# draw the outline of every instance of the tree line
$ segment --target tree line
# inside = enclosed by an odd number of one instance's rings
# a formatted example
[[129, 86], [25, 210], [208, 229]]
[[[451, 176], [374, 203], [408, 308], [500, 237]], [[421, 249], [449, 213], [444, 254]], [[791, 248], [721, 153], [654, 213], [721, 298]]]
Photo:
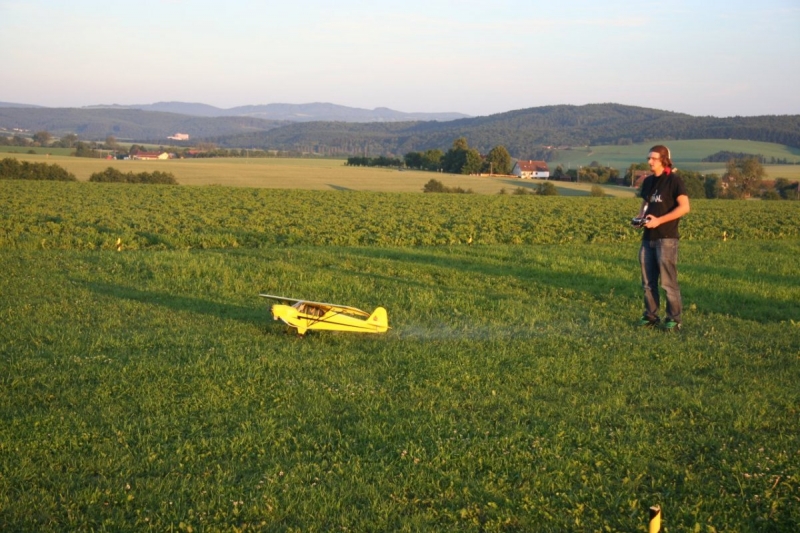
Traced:
[[134, 173], [130, 171], [126, 173], [112, 167], [108, 167], [103, 171], [93, 173], [89, 179], [90, 182], [105, 183], [121, 183], [144, 184], [161, 184], [176, 185], [177, 181], [172, 173], [159, 171]]
[[[712, 173], [707, 175], [692, 171], [679, 171], [691, 197], [720, 198], [734, 199], [738, 198], [759, 197], [770, 199], [797, 199], [798, 184], [779, 177], [773, 188], [763, 187], [763, 181], [766, 176], [762, 158], [745, 153], [743, 157], [729, 157], [726, 161], [726, 172], [721, 176]], [[466, 138], [457, 138], [446, 154], [434, 149], [423, 152], [410, 152], [403, 158], [407, 167], [422, 170], [446, 172], [456, 174], [477, 174], [494, 170], [494, 174], [510, 174], [513, 166], [511, 158], [504, 146], [494, 147], [484, 158], [476, 149], [469, 147]], [[597, 185], [609, 183], [633, 187], [635, 171], [649, 169], [647, 163], [633, 163], [622, 177], [618, 169], [594, 162], [577, 169], [564, 170], [560, 164], [550, 175], [549, 180], [589, 183]], [[553, 194], [554, 189], [537, 190], [537, 194]], [[599, 195], [601, 189], [593, 187], [593, 195]]]
[[508, 175], [512, 172], [512, 159], [507, 149], [501, 145], [495, 146], [484, 156], [475, 148], [469, 146], [466, 138], [460, 137], [453, 142], [451, 147], [446, 152], [436, 149], [430, 149], [423, 152], [409, 152], [404, 155], [405, 166], [412, 169], [435, 171], [457, 174], [485, 174]]
[[[762, 159], [751, 154], [734, 154], [743, 157], [727, 157], [726, 162], [726, 172], [721, 176], [713, 173], [706, 175], [693, 171], [679, 171], [690, 197], [714, 199], [732, 199], [758, 197], [769, 199], [797, 199], [798, 184], [785, 179], [778, 178], [772, 188], [762, 186], [766, 174]], [[460, 137], [454, 141], [447, 153], [437, 149], [407, 153], [402, 160], [385, 156], [348, 158], [347, 164], [353, 166], [406, 167], [411, 169], [458, 174], [478, 174], [483, 173], [510, 174], [512, 170], [512, 159], [504, 146], [494, 147], [485, 157], [469, 145], [466, 138]], [[633, 163], [622, 176], [617, 168], [604, 166], [594, 160], [589, 165], [576, 169], [566, 170], [559, 164], [547, 180], [592, 183], [591, 196], [600, 196], [604, 194], [600, 185], [609, 183], [633, 187], [636, 171], [649, 170], [648, 163]], [[469, 192], [456, 188], [449, 188], [437, 180], [432, 179], [424, 187], [423, 192]], [[534, 194], [545, 195], [557, 194], [556, 187], [548, 182], [539, 185]], [[528, 192], [520, 187], [514, 194], [524, 194]]]
[[346, 165], [351, 166], [384, 167], [404, 167], [409, 169], [442, 172], [456, 174], [479, 174], [486, 173], [490, 174], [507, 175], [511, 173], [512, 167], [512, 159], [507, 149], [502, 146], [497, 146], [491, 149], [486, 156], [481, 155], [479, 151], [470, 147], [466, 139], [461, 137], [454, 141], [450, 149], [445, 152], [438, 149], [432, 149], [421, 152], [407, 152], [402, 159], [384, 156], [371, 157], [359, 156], [348, 157]]
[[[727, 161], [725, 171], [721, 176], [715, 173], [705, 174], [696, 171], [678, 170], [679, 174], [686, 185], [688, 195], [695, 198], [722, 199], [760, 198], [770, 200], [782, 199], [795, 200], [800, 199], [798, 192], [798, 182], [793, 182], [785, 178], [777, 178], [771, 186], [764, 183], [767, 173], [758, 157], [748, 157], [732, 158]], [[648, 163], [637, 163], [630, 166], [627, 170], [622, 181], [623, 185], [632, 185], [632, 180], [636, 170], [648, 170]]]
[[15, 158], [4, 158], [0, 163], [0, 179], [19, 180], [27, 180], [68, 181], [77, 181], [76, 176], [57, 164], [53, 164], [19, 161]]
[[720, 151], [707, 157], [706, 157], [701, 160], [703, 162], [724, 162], [726, 163], [732, 159], [747, 159], [749, 158], [758, 160], [761, 164], [782, 165], [795, 164], [787, 159], [789, 158], [776, 158], [774, 155], [768, 158], [761, 154], [753, 154], [741, 152]]
[[[53, 164], [19, 161], [14, 158], [5, 158], [0, 161], [0, 179], [17, 180], [58, 181], [77, 181], [76, 176], [57, 164]], [[129, 172], [125, 173], [109, 166], [105, 171], [93, 173], [90, 177], [89, 182], [155, 184], [178, 184], [172, 173], [158, 171], [137, 173]]]

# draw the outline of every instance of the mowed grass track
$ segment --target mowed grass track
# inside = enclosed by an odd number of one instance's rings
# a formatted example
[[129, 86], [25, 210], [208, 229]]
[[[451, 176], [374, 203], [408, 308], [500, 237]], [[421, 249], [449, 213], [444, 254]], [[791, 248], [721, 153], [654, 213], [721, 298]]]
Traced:
[[[764, 228], [740, 228], [738, 235], [771, 235], [767, 240], [694, 238], [681, 243], [681, 276], [686, 307], [685, 331], [674, 336], [632, 327], [641, 309], [635, 239], [573, 239], [563, 244], [447, 244], [428, 246], [357, 246], [311, 245], [313, 217], [295, 219], [310, 231], [294, 245], [230, 244], [225, 229], [238, 216], [243, 227], [254, 214], [241, 208], [253, 191], [234, 189], [119, 187], [72, 184], [3, 184], [3, 220], [25, 225], [38, 238], [6, 241], [0, 251], [0, 524], [3, 531], [143, 530], [354, 531], [646, 531], [648, 506], [663, 506], [666, 531], [792, 531], [799, 520], [800, 435], [796, 428], [800, 398], [800, 295], [797, 235], [781, 236], [780, 223], [794, 203], [713, 202], [697, 203], [691, 217], [703, 220], [703, 208], [726, 204], [710, 217], [724, 223], [728, 215]], [[386, 305], [393, 330], [382, 336], [318, 334], [300, 340], [272, 321], [259, 291], [334, 301], [369, 309]], [[93, 212], [105, 213], [108, 198], [125, 207], [119, 216], [132, 235], [170, 205], [181, 210], [178, 222], [221, 211], [233, 218], [207, 225], [179, 226], [170, 241], [142, 241], [140, 249], [82, 248], [92, 237], [89, 225], [71, 224]], [[282, 210], [303, 213], [311, 199], [349, 214], [353, 202], [379, 209], [408, 204], [424, 219], [428, 210], [451, 214], [452, 195], [379, 195], [318, 192], [280, 196]], [[561, 210], [567, 201], [579, 215], [608, 214], [589, 199], [563, 199], [531, 205], [507, 197], [503, 210], [525, 219], [536, 208]], [[46, 198], [55, 190], [62, 203], [54, 214], [43, 203], [20, 219], [8, 199]], [[74, 232], [59, 249], [41, 248], [38, 236], [47, 230]], [[200, 226], [209, 249], [182, 246]], [[480, 197], [458, 196], [463, 211], [488, 205]], [[168, 204], [147, 204], [145, 196], [177, 191]], [[635, 200], [611, 200], [623, 215]]]

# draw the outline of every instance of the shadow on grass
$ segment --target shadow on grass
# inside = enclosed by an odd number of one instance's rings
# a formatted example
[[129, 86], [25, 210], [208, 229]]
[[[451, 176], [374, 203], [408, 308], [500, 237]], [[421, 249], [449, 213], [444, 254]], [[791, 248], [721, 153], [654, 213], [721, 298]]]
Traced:
[[162, 292], [146, 291], [130, 287], [101, 283], [72, 280], [76, 283], [80, 283], [96, 294], [147, 304], [160, 306], [178, 311], [189, 312], [211, 316], [216, 318], [234, 320], [257, 326], [263, 326], [270, 317], [264, 306], [256, 307], [245, 307], [236, 305], [221, 303], [194, 297], [180, 296]]
[[[561, 272], [549, 269], [544, 265], [520, 265], [516, 258], [517, 264], [503, 263], [503, 258], [495, 258], [482, 256], [444, 255], [416, 250], [379, 249], [358, 248], [349, 250], [349, 253], [377, 259], [381, 259], [466, 273], [478, 277], [495, 278], [500, 286], [505, 278], [516, 285], [528, 286], [529, 298], [538, 299], [549, 293], [558, 294], [562, 297], [567, 297], [577, 303], [581, 301], [606, 301], [610, 298], [631, 298], [635, 293], [637, 285], [632, 285], [629, 278], [593, 275], [577, 271]], [[431, 288], [435, 283], [421, 281], [415, 278], [403, 278], [377, 275], [391, 283], [402, 282], [405, 287]], [[476, 289], [460, 286], [437, 286], [437, 289], [453, 294], [462, 293], [473, 293]], [[500, 289], [496, 291], [482, 290], [479, 296], [503, 299], [509, 296], [507, 291]], [[372, 273], [363, 276], [376, 277]], [[631, 296], [624, 296], [627, 292]]]
[[510, 179], [501, 180], [502, 183], [518, 188], [524, 189], [528, 192], [534, 194], [537, 192], [539, 185], [546, 183], [552, 183], [556, 188], [560, 196], [588, 196], [588, 191], [563, 187], [560, 187], [559, 184], [564, 182], [554, 180], [534, 179], [520, 179], [514, 180]]
[[[763, 323], [791, 320], [800, 321], [800, 307], [795, 300], [788, 298], [772, 298], [754, 293], [747, 289], [753, 285], [767, 287], [767, 291], [776, 293], [787, 290], [790, 285], [788, 278], [771, 275], [760, 275], [757, 281], [751, 275], [742, 273], [739, 269], [714, 266], [690, 264], [680, 266], [680, 271], [698, 280], [706, 277], [723, 278], [727, 280], [727, 284], [742, 287], [741, 291], [730, 289], [703, 287], [684, 282], [681, 283], [684, 305], [686, 305], [688, 295], [701, 310]], [[762, 288], [759, 292], [766, 292]]]
[[[445, 255], [412, 250], [356, 248], [347, 251], [351, 254], [372, 258], [452, 269], [477, 275], [509, 276], [521, 281], [560, 290], [580, 291], [591, 298], [606, 299], [609, 294], [634, 294], [637, 299], [641, 294], [638, 262], [634, 250], [630, 260], [597, 256], [598, 259], [615, 267], [619, 266], [630, 271], [631, 275], [624, 278], [591, 274], [577, 270], [570, 272], [550, 270], [544, 265], [531, 264], [522, 266], [500, 264], [497, 259], [491, 260], [485, 257], [467, 257], [463, 255]], [[749, 293], [745, 290], [739, 291], [681, 282], [684, 306], [695, 304], [700, 313], [724, 315], [764, 323], [800, 319], [796, 302]], [[723, 274], [732, 281], [738, 281], [744, 289], [754, 281], [750, 274], [716, 265], [681, 264], [681, 271], [701, 279], [704, 273]], [[770, 291], [777, 293], [789, 286], [788, 279], [780, 276], [760, 276], [759, 281], [768, 285]], [[408, 284], [419, 284], [415, 281], [403, 280]], [[662, 307], [665, 301], [662, 289]]]
[[[607, 301], [619, 299], [638, 302], [642, 299], [636, 253], [638, 245], [631, 243], [630, 254], [609, 253], [606, 246], [589, 246], [563, 253], [561, 257], [554, 257], [561, 249], [551, 249], [538, 256], [509, 248], [500, 248], [501, 252], [488, 254], [483, 250], [458, 247], [451, 250], [417, 248], [323, 247], [306, 249], [205, 251], [231, 256], [257, 258], [266, 256], [290, 263], [303, 260], [311, 277], [318, 270], [338, 271], [344, 280], [348, 277], [376, 279], [405, 290], [426, 290], [435, 287], [447, 294], [459, 294], [475, 290], [450, 283], [436, 284], [437, 275], [422, 279], [415, 276], [413, 268], [401, 269], [399, 275], [362, 271], [351, 263], [348, 267], [343, 259], [361, 258], [431, 268], [479, 277], [487, 276], [531, 287], [530, 297], [541, 297], [540, 290], [551, 290], [563, 297], [578, 301]], [[711, 316], [733, 317], [762, 323], [800, 320], [797, 303], [787, 298], [772, 298], [769, 294], [786, 294], [792, 286], [788, 277], [774, 274], [759, 274], [755, 280], [752, 272], [715, 263], [697, 256], [695, 249], [692, 262], [683, 261], [679, 267], [685, 279], [681, 281], [684, 306], [696, 306], [696, 312]], [[143, 290], [132, 287], [78, 280], [74, 280], [99, 294], [263, 326], [270, 318], [267, 305], [246, 307], [189, 296]], [[725, 288], [702, 281], [710, 276], [722, 276], [730, 282]], [[597, 262], [622, 275], [605, 274], [601, 271], [587, 272]], [[505, 298], [505, 291], [483, 291], [481, 296], [491, 298]], [[576, 269], [565, 271], [564, 264], [571, 256], [576, 258]], [[590, 264], [579, 264], [577, 258], [586, 258]], [[751, 290], [756, 280], [760, 286], [758, 292]], [[444, 276], [450, 282], [458, 277]], [[550, 268], [558, 260], [558, 269]]]

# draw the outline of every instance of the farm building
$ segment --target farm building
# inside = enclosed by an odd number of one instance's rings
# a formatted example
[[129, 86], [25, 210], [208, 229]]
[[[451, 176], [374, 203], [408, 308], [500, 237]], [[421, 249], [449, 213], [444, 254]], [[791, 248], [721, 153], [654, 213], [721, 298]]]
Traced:
[[547, 164], [543, 161], [535, 161], [531, 160], [527, 161], [518, 160], [515, 164], [512, 170], [512, 174], [522, 179], [538, 178], [543, 179], [549, 178], [550, 174]]

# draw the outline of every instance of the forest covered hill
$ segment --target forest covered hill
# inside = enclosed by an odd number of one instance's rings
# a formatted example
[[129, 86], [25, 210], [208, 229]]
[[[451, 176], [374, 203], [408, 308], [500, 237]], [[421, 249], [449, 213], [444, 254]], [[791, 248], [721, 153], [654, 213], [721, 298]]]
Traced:
[[192, 139], [210, 136], [229, 135], [255, 131], [265, 131], [288, 123], [280, 121], [272, 121], [249, 117], [201, 117], [175, 113], [153, 112], [134, 109], [87, 108], [0, 107], [0, 130], [11, 131], [23, 130], [30, 133], [38, 131], [47, 131], [56, 136], [60, 136], [71, 133], [78, 135], [81, 140], [103, 140], [110, 135], [120, 140], [127, 140], [140, 142], [150, 141], [160, 143], [166, 143], [169, 136], [179, 132], [189, 132]]
[[252, 117], [203, 117], [143, 110], [98, 108], [38, 108], [0, 107], [0, 128], [10, 131], [13, 127], [33, 131], [45, 130], [55, 135], [75, 133], [83, 140], [102, 140], [111, 134], [118, 139], [138, 142], [167, 143], [167, 137], [178, 132], [189, 133], [191, 143], [202, 141], [212, 142], [223, 148], [249, 148], [309, 152], [330, 155], [397, 155], [430, 149], [447, 150], [458, 137], [466, 138], [470, 146], [484, 154], [497, 145], [505, 146], [512, 156], [521, 159], [547, 159], [556, 147], [607, 144], [627, 144], [657, 139], [737, 139], [777, 143], [800, 148], [800, 115], [741, 117], [700, 117], [660, 110], [608, 103], [578, 106], [562, 105], [529, 108], [486, 116], [446, 121], [377, 122], [359, 123], [336, 121], [295, 122], [268, 120]]
[[559, 146], [583, 146], [597, 144], [627, 144], [655, 139], [716, 139], [725, 138], [772, 142], [800, 148], [800, 116], [732, 117], [728, 118], [700, 117], [666, 111], [615, 104], [592, 104], [581, 106], [560, 105], [525, 109], [487, 116], [443, 122], [419, 122], [380, 124], [350, 124], [331, 122], [292, 124], [268, 131], [217, 137], [213, 141], [223, 147], [245, 146], [249, 147], [364, 155], [392, 154], [396, 155], [436, 148], [446, 150], [458, 137], [465, 137], [471, 146], [484, 154], [497, 145], [504, 145], [515, 158], [547, 159], [548, 152]]

